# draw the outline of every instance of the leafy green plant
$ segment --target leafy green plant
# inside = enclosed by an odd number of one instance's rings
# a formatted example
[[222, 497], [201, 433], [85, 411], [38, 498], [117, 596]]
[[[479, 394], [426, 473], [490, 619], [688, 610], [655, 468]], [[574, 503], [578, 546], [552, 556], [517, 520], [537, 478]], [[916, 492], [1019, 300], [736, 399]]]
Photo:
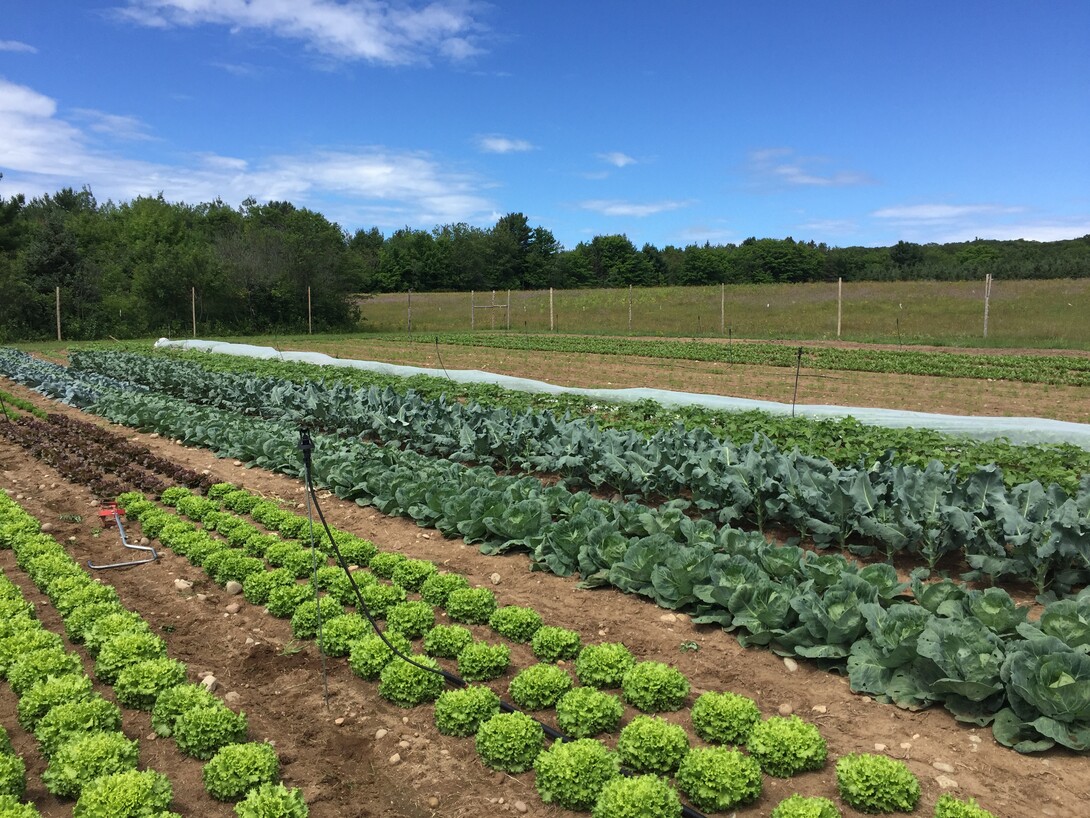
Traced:
[[156, 734], [162, 737], [169, 737], [174, 734], [175, 724], [179, 717], [192, 709], [204, 707], [214, 707], [220, 705], [219, 699], [201, 685], [184, 683], [163, 691], [157, 698], [152, 709], [151, 725]]
[[137, 662], [124, 668], [118, 675], [114, 687], [118, 702], [125, 706], [150, 711], [161, 693], [184, 682], [186, 678], [186, 665], [178, 660], [166, 657], [162, 657]]
[[318, 633], [319, 617], [323, 625], [336, 617], [344, 614], [344, 607], [331, 597], [325, 596], [316, 601], [312, 598], [300, 604], [295, 610], [291, 618], [291, 628], [293, 637], [297, 639], [310, 639], [316, 637]]
[[467, 681], [486, 681], [497, 678], [506, 672], [510, 661], [510, 650], [506, 645], [500, 644], [493, 645], [480, 641], [473, 641], [458, 654], [458, 674]]
[[[347, 534], [337, 539], [337, 544], [343, 558], [349, 566], [366, 567], [377, 553], [377, 547], [371, 542], [353, 535]], [[324, 544], [328, 546], [328, 542]]]
[[279, 618], [288, 618], [292, 616], [297, 608], [313, 596], [313, 590], [306, 585], [295, 584], [293, 576], [291, 584], [276, 584], [269, 588], [266, 603], [266, 610], [272, 615]]
[[279, 777], [279, 759], [272, 745], [262, 742], [227, 744], [220, 748], [202, 768], [202, 778], [206, 789], [213, 798], [225, 801], [241, 798], [249, 791], [261, 785], [275, 783]]
[[9, 668], [27, 654], [41, 649], [54, 649], [63, 651], [63, 641], [60, 636], [41, 627], [40, 623], [36, 623], [35, 627], [18, 631], [9, 636], [0, 639], [0, 676], [6, 676]]
[[456, 658], [464, 648], [474, 640], [471, 630], [459, 625], [444, 625], [440, 624], [431, 629], [424, 638], [423, 645], [425, 653], [432, 656], [442, 658]]
[[238, 818], [306, 818], [309, 814], [302, 791], [298, 788], [287, 789], [282, 783], [271, 784], [267, 783], [250, 790], [244, 798], [236, 804], [235, 812]]
[[445, 735], [463, 737], [475, 734], [481, 723], [499, 712], [500, 706], [499, 697], [491, 690], [485, 686], [472, 685], [462, 688], [444, 691], [435, 701], [435, 720], [439, 732]]
[[240, 743], [245, 740], [248, 727], [244, 713], [235, 713], [222, 703], [217, 700], [215, 705], [197, 706], [180, 713], [174, 721], [173, 734], [179, 750], [187, 755], [203, 760], [209, 760], [216, 751], [227, 744]]
[[169, 780], [162, 774], [152, 770], [129, 770], [100, 777], [88, 783], [83, 789], [73, 811], [73, 818], [160, 818], [170, 814], [167, 809], [173, 797], [173, 792]]
[[184, 498], [192, 495], [191, 490], [185, 487], [179, 486], [174, 486], [166, 489], [160, 494], [160, 500], [164, 505], [176, 507], [180, 500]]
[[637, 663], [625, 673], [622, 679], [622, 688], [626, 701], [644, 712], [658, 712], [666, 710], [677, 710], [683, 705], [691, 687], [686, 677], [675, 668], [660, 662], [649, 661]]
[[394, 552], [379, 552], [371, 557], [369, 564], [370, 570], [376, 575], [385, 579], [391, 579], [396, 568], [409, 559], [402, 554]]
[[97, 695], [92, 698], [57, 705], [51, 709], [39, 720], [34, 732], [43, 753], [47, 757], [52, 756], [63, 743], [72, 738], [98, 732], [116, 731], [120, 729], [121, 721], [121, 714], [118, 706]]
[[422, 601], [408, 601], [395, 605], [387, 611], [386, 616], [387, 627], [391, 630], [401, 633], [410, 639], [418, 638], [425, 635], [429, 630], [435, 626], [435, 611], [429, 603]]
[[690, 713], [693, 726], [698, 736], [711, 743], [744, 744], [748, 738], [752, 729], [761, 719], [760, 710], [752, 699], [728, 691], [720, 693], [711, 690], [700, 695], [693, 704]]
[[451, 620], [468, 624], [485, 624], [496, 609], [496, 603], [495, 596], [491, 590], [480, 588], [464, 588], [451, 591], [447, 597], [446, 606], [447, 613]]
[[132, 611], [123, 610], [118, 612], [106, 615], [92, 625], [84, 634], [84, 642], [87, 652], [93, 657], [97, 657], [102, 647], [112, 639], [124, 633], [150, 633], [150, 627], [144, 619]]
[[258, 574], [253, 574], [247, 577], [242, 581], [243, 587], [243, 594], [246, 600], [252, 604], [259, 605], [266, 604], [273, 589], [279, 587], [292, 587], [296, 585], [296, 580], [292, 573], [284, 569], [276, 569]]
[[771, 818], [842, 818], [841, 813], [832, 801], [823, 797], [807, 797], [796, 793], [780, 802], [772, 811]]
[[50, 793], [58, 796], [77, 797], [82, 789], [93, 780], [101, 776], [136, 769], [139, 752], [137, 742], [129, 740], [123, 733], [119, 732], [97, 732], [73, 738], [57, 748], [41, 778]]
[[690, 745], [687, 733], [681, 726], [653, 716], [638, 716], [622, 729], [617, 744], [617, 749], [624, 765], [639, 772], [667, 775], [673, 773], [689, 751]]
[[871, 813], [910, 812], [914, 810], [921, 794], [920, 784], [904, 762], [882, 755], [853, 753], [842, 757], [836, 762], [836, 774], [839, 793], [845, 803], [861, 812]]
[[434, 701], [444, 689], [444, 677], [437, 673], [423, 669], [428, 667], [433, 671], [440, 669], [438, 663], [432, 658], [421, 655], [412, 655], [413, 664], [399, 657], [393, 657], [381, 672], [379, 690], [381, 696], [401, 707], [413, 707], [426, 701]]
[[26, 787], [26, 776], [25, 763], [21, 756], [10, 753], [2, 753], [0, 757], [0, 795], [12, 796], [18, 799], [24, 798]]
[[565, 809], [586, 811], [594, 806], [606, 784], [620, 775], [620, 762], [616, 754], [596, 740], [587, 738], [569, 742], [557, 741], [547, 750], [539, 754], [534, 764], [536, 776], [535, 784], [540, 796], [545, 803], [554, 803]]
[[74, 701], [82, 701], [92, 697], [92, 680], [83, 673], [57, 677], [52, 677], [35, 684], [19, 698], [17, 707], [19, 724], [32, 733], [39, 721], [49, 710], [58, 705]]
[[455, 590], [465, 589], [469, 588], [468, 580], [460, 574], [442, 572], [429, 576], [420, 588], [420, 594], [423, 600], [435, 606], [445, 607], [450, 593]]
[[18, 659], [8, 668], [8, 682], [15, 694], [20, 695], [36, 683], [52, 676], [60, 676], [83, 672], [83, 665], [76, 654], [66, 653], [62, 648], [50, 647], [29, 652]]
[[614, 778], [605, 784], [592, 810], [592, 818], [642, 818], [647, 815], [656, 818], [679, 818], [682, 814], [682, 807], [676, 791], [668, 782], [654, 775], [635, 776]]
[[757, 762], [733, 749], [717, 747], [692, 749], [679, 764], [676, 780], [679, 788], [698, 809], [707, 812], [724, 812], [740, 805], [748, 804], [759, 797], [762, 789], [761, 772]]
[[244, 555], [228, 548], [214, 555], [219, 558], [213, 565], [210, 558], [205, 559], [203, 566], [211, 575], [215, 583], [222, 587], [232, 580], [243, 584], [249, 576], [266, 572], [265, 564], [260, 558]]
[[[371, 584], [360, 585], [360, 594], [366, 607], [376, 619], [380, 619], [385, 617], [390, 609], [406, 600], [406, 593], [403, 587], [376, 582]], [[353, 604], [357, 600], [353, 599]]]
[[516, 642], [529, 642], [537, 631], [542, 625], [542, 618], [537, 612], [530, 608], [512, 605], [498, 608], [489, 618], [489, 625], [499, 634]]
[[619, 643], [601, 643], [584, 647], [580, 652], [575, 664], [575, 674], [581, 684], [601, 688], [616, 688], [621, 686], [624, 676], [635, 664], [635, 659], [625, 646]]
[[339, 657], [348, 655], [354, 641], [374, 632], [374, 629], [368, 620], [357, 614], [352, 613], [336, 617], [324, 623], [318, 642], [320, 649], [329, 656]]
[[576, 687], [564, 694], [556, 703], [556, 718], [559, 729], [573, 738], [586, 738], [613, 731], [619, 723], [623, 713], [623, 707], [618, 696], [600, 691], [592, 687]]
[[531, 640], [531, 650], [539, 660], [547, 662], [554, 662], [573, 659], [577, 656], [582, 646], [580, 634], [576, 631], [554, 626], [543, 626], [535, 631]]
[[40, 814], [36, 808], [32, 803], [21, 803], [18, 797], [12, 794], [8, 794], [0, 793], [0, 815], [4, 818], [40, 818]]
[[481, 723], [477, 732], [475, 741], [476, 749], [483, 763], [490, 768], [517, 774], [529, 770], [544, 747], [544, 731], [540, 724], [525, 713], [498, 713]]
[[438, 573], [438, 569], [434, 562], [421, 559], [408, 559], [396, 565], [390, 576], [391, 581], [395, 584], [402, 587], [408, 591], [419, 591], [428, 578]]
[[967, 801], [963, 801], [948, 793], [942, 793], [935, 804], [934, 818], [996, 818], [991, 812], [983, 808], [971, 797]]
[[119, 603], [107, 602], [98, 602], [81, 606], [75, 609], [66, 617], [64, 622], [67, 636], [73, 643], [83, 643], [85, 635], [98, 621], [111, 614], [120, 613], [125, 610]]
[[100, 650], [96, 660], [94, 671], [97, 678], [104, 683], [113, 684], [117, 679], [119, 673], [127, 667], [147, 659], [165, 658], [166, 650], [165, 642], [159, 637], [147, 632], [139, 632], [122, 633], [105, 643]]
[[223, 505], [241, 514], [248, 514], [258, 503], [262, 502], [261, 498], [244, 490], [235, 490], [223, 496], [222, 499]]
[[786, 778], [804, 771], [820, 769], [824, 764], [827, 757], [827, 744], [815, 725], [803, 721], [796, 714], [788, 717], [774, 716], [754, 726], [745, 745], [749, 753], [769, 775]]
[[405, 655], [409, 655], [412, 650], [411, 644], [405, 636], [395, 631], [385, 631], [386, 642], [378, 633], [372, 633], [356, 639], [351, 643], [348, 661], [348, 665], [354, 673], [362, 678], [371, 680], [379, 678], [382, 671], [393, 658], [394, 654], [387, 641]]
[[553, 707], [563, 695], [572, 688], [572, 678], [566, 670], [556, 665], [543, 663], [530, 666], [517, 673], [510, 683], [508, 689], [512, 699], [518, 706], [531, 710], [539, 710]]
[[315, 559], [321, 564], [322, 560], [317, 553], [304, 548], [294, 541], [283, 541], [266, 547], [264, 556], [271, 566], [283, 568], [298, 578], [306, 578], [312, 573]]

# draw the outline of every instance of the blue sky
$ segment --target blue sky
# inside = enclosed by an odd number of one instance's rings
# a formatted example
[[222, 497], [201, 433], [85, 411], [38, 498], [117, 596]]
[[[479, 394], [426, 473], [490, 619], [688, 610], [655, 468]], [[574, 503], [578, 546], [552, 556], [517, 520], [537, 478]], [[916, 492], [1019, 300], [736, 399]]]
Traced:
[[998, 238], [1059, 239], [1090, 234], [1090, 2], [996, 0], [665, 2], [642, 0], [534, 0], [485, 3], [462, 0], [0, 0], [0, 196], [89, 185], [100, 201], [161, 193], [172, 201], [283, 199], [321, 211], [350, 231], [377, 225], [382, 231], [463, 222], [488, 228], [502, 213], [521, 211], [569, 247], [598, 234], [625, 233], [636, 245], [738, 242], [749, 236], [810, 239], [840, 246]]

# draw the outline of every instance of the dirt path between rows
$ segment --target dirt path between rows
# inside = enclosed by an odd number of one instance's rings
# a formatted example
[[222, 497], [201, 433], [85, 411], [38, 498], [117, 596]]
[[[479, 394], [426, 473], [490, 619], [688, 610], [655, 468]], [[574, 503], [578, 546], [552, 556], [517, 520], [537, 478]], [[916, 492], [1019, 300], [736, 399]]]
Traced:
[[[343, 659], [328, 659], [329, 707], [324, 702], [322, 662], [312, 642], [293, 642], [288, 624], [237, 597], [230, 597], [185, 560], [167, 552], [158, 563], [101, 574], [167, 641], [169, 654], [188, 663], [191, 676], [209, 670], [221, 681], [220, 693], [235, 691], [250, 721], [252, 738], [273, 740], [281, 756], [285, 781], [304, 790], [314, 818], [517, 815], [516, 802], [534, 817], [571, 814], [540, 803], [530, 774], [511, 776], [492, 772], [478, 762], [471, 741], [440, 736], [434, 726], [431, 706], [402, 710], [379, 698], [376, 685], [353, 677]], [[526, 556], [484, 557], [476, 549], [366, 507], [325, 495], [322, 502], [330, 523], [372, 540], [382, 549], [433, 560], [468, 577], [471, 584], [495, 588], [500, 604], [530, 604], [550, 623], [579, 630], [587, 641], [622, 641], [640, 658], [671, 662], [687, 675], [693, 686], [688, 705], [704, 690], [727, 690], [753, 697], [766, 715], [789, 709], [818, 725], [830, 746], [830, 761], [823, 770], [784, 780], [765, 777], [762, 799], [736, 814], [766, 817], [778, 801], [796, 791], [836, 798], [834, 759], [849, 752], [880, 751], [905, 759], [924, 787], [918, 815], [929, 816], [940, 792], [938, 763], [952, 765], [957, 795], [972, 795], [999, 817], [1082, 815], [1090, 798], [1090, 771], [1085, 758], [1063, 750], [1023, 757], [993, 742], [990, 731], [958, 723], [942, 709], [911, 713], [850, 693], [846, 680], [801, 662], [794, 672], [768, 651], [740, 648], [734, 638], [713, 626], [695, 626], [642, 599], [607, 589], [578, 590], [573, 580], [530, 571]], [[100, 530], [92, 496], [11, 444], [0, 442], [0, 485], [43, 522], [52, 522], [76, 559], [117, 560], [121, 550], [114, 530]], [[303, 499], [300, 481], [216, 459], [211, 453], [118, 427], [53, 403], [0, 379], [5, 390], [34, 399], [35, 404], [117, 430], [173, 461], [223, 477], [254, 492], [294, 503]], [[232, 809], [207, 797], [200, 779], [200, 763], [179, 754], [169, 740], [150, 740], [147, 715], [125, 710], [125, 730], [141, 740], [143, 762], [169, 775], [176, 791], [175, 808], [186, 816], [231, 816]], [[0, 695], [3, 723], [30, 764], [30, 796], [47, 816], [70, 816], [72, 807], [45, 794], [40, 781], [42, 765], [33, 741], [14, 722], [14, 699], [8, 691]], [[29, 591], [50, 627], [60, 622], [41, 595]], [[527, 647], [512, 649], [512, 670], [534, 662]], [[9, 552], [0, 552], [0, 566], [27, 587]], [[180, 593], [173, 584], [177, 578], [192, 580], [193, 590]], [[667, 717], [691, 730], [686, 710]], [[513, 671], [491, 686], [503, 696]], [[242, 604], [237, 614], [224, 610], [234, 601]], [[83, 515], [82, 523], [64, 522], [68, 515]]]

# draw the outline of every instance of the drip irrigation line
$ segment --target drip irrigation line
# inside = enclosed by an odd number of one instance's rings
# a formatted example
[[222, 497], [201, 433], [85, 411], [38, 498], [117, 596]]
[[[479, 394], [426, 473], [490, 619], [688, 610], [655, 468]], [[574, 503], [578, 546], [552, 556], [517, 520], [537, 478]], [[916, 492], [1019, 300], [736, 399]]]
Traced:
[[[305, 489], [308, 499], [308, 515], [312, 503], [333, 551], [338, 564], [347, 576], [357, 601], [358, 608], [370, 623], [377, 634], [394, 655], [418, 668], [441, 676], [450, 684], [458, 688], [465, 688], [469, 686], [466, 680], [441, 668], [436, 669], [417, 662], [403, 653], [389, 641], [363, 599], [358, 586], [335, 540], [321, 508], [313, 481], [312, 455], [314, 444], [308, 429], [304, 427], [299, 430], [300, 437], [298, 447], [303, 455]], [[507, 713], [523, 713], [533, 719], [543, 730], [546, 736], [555, 741], [572, 742], [571, 738], [511, 704], [501, 699], [498, 705], [501, 711]], [[707, 818], [703, 813], [683, 804], [682, 811], [683, 818]], [[627, 777], [639, 774], [622, 766], [620, 772]], [[313, 520], [311, 520], [312, 534], [312, 548], [315, 541], [313, 535]]]
[[439, 348], [439, 337], [435, 335], [435, 348], [438, 361], [443, 371], [445, 377], [453, 383], [453, 379], [451, 379], [448, 373], [442, 360]]
[[310, 545], [312, 560], [312, 582], [316, 607], [318, 644], [321, 661], [323, 685], [323, 697], [327, 712], [329, 709], [329, 694], [327, 660], [323, 637], [323, 619], [320, 604], [318, 578], [317, 574], [318, 564], [311, 496], [309, 489], [306, 493]]

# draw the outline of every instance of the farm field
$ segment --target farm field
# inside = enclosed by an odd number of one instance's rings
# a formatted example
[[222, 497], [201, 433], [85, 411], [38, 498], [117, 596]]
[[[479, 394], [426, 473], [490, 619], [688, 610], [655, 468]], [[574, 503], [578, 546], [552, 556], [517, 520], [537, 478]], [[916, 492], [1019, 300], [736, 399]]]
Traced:
[[[961, 796], [973, 795], [997, 815], [1075, 815], [1090, 791], [1084, 756], [1062, 749], [1024, 757], [996, 743], [988, 729], [958, 722], [938, 706], [914, 713], [850, 692], [848, 681], [801, 658], [793, 667], [763, 648], [745, 648], [715, 624], [695, 625], [688, 617], [657, 608], [652, 602], [605, 587], [580, 591], [572, 579], [534, 571], [523, 553], [491, 556], [433, 529], [324, 493], [321, 500], [332, 525], [373, 541], [380, 550], [428, 560], [466, 576], [471, 585], [493, 589], [501, 605], [532, 606], [548, 624], [579, 630], [584, 642], [621, 641], [641, 660], [669, 662], [690, 680], [689, 705], [701, 692], [728, 690], [753, 698], [765, 716], [792, 712], [817, 725], [829, 745], [830, 761], [822, 769], [783, 779], [765, 775], [760, 799], [738, 810], [738, 815], [767, 815], [778, 801], [794, 792], [836, 798], [834, 759], [852, 752], [880, 752], [905, 761], [924, 787], [918, 814], [929, 815], [944, 786]], [[572, 814], [539, 801], [530, 774], [493, 774], [477, 760], [469, 740], [444, 737], [435, 730], [431, 704], [407, 710], [394, 706], [376, 694], [377, 684], [354, 677], [341, 658], [328, 660], [330, 707], [323, 705], [322, 664], [313, 643], [293, 638], [289, 624], [226, 592], [187, 560], [164, 549], [162, 561], [106, 575], [126, 603], [138, 610], [167, 642], [171, 656], [184, 660], [192, 673], [210, 670], [249, 716], [251, 738], [274, 740], [288, 785], [301, 787], [313, 815], [389, 815]], [[39, 519], [56, 527], [55, 534], [80, 561], [115, 559], [118, 549], [113, 530], [96, 531], [95, 498], [7, 441], [0, 441], [0, 479], [5, 490]], [[303, 498], [300, 480], [216, 458], [204, 449], [180, 446], [161, 436], [109, 426], [166, 459], [298, 509]], [[183, 814], [231, 815], [229, 806], [210, 800], [201, 781], [200, 763], [175, 752], [168, 741], [141, 741], [142, 761], [169, 774], [175, 789], [175, 808]], [[0, 388], [38, 407], [105, 426], [105, 422], [56, 404], [5, 380]], [[535, 662], [527, 646], [514, 644], [511, 669], [491, 685], [502, 696], [515, 670]], [[64, 815], [70, 804], [31, 787], [27, 795], [43, 806], [42, 814]], [[35, 742], [6, 723], [35, 780]], [[0, 552], [0, 564], [12, 577], [20, 575], [9, 552]], [[136, 714], [133, 735], [150, 735], [146, 714]], [[689, 729], [687, 709], [665, 717]], [[47, 621], [49, 607], [28, 588]], [[179, 591], [177, 578], [194, 584]], [[629, 705], [624, 722], [638, 713]], [[841, 805], [845, 816], [861, 814]]]

